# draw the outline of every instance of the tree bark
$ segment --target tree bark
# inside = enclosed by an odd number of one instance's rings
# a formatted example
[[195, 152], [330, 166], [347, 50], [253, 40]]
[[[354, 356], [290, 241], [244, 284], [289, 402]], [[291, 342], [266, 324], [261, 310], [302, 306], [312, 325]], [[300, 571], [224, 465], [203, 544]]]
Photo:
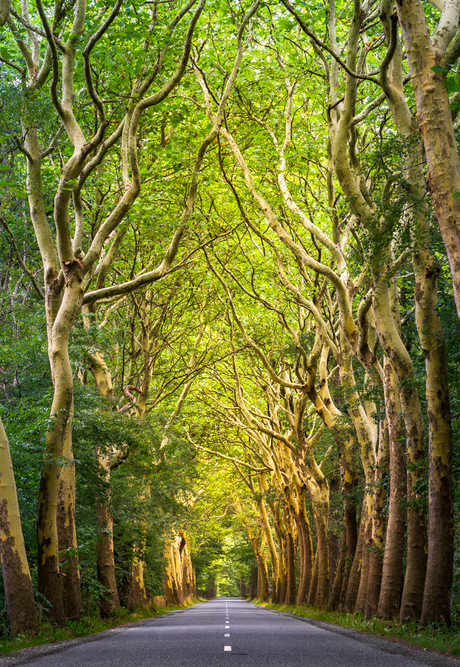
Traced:
[[[60, 309], [49, 333], [49, 357], [54, 388], [54, 394], [50, 417], [50, 425], [46, 438], [45, 462], [42, 471], [39, 493], [37, 525], [38, 551], [38, 576], [39, 590], [52, 605], [49, 613], [51, 619], [59, 623], [64, 623], [65, 613], [62, 590], [62, 577], [60, 573], [57, 516], [61, 475], [61, 462], [65, 450], [68, 455], [64, 463], [74, 464], [71, 443], [71, 433], [69, 421], [72, 414], [73, 400], [73, 381], [68, 349], [70, 332], [77, 316], [81, 312], [82, 297], [80, 265], [76, 261], [66, 266], [64, 271], [66, 284]], [[67, 507], [66, 511], [74, 512], [74, 507]], [[69, 503], [72, 497], [67, 497]]]
[[310, 606], [314, 607], [316, 599], [318, 584], [318, 568], [319, 554], [317, 548], [315, 555], [313, 566], [312, 575], [308, 594], [307, 603]]
[[336, 610], [339, 604], [342, 587], [344, 580], [344, 572], [346, 560], [346, 552], [347, 548], [346, 537], [346, 529], [344, 528], [342, 533], [341, 544], [337, 566], [331, 592], [329, 603], [329, 609]]
[[398, 384], [396, 374], [389, 360], [385, 357], [384, 368], [384, 378], [385, 408], [389, 434], [390, 480], [390, 494], [381, 587], [378, 608], [378, 615], [383, 618], [397, 618], [399, 614], [403, 576], [403, 560], [406, 522], [406, 513], [403, 507], [406, 491], [406, 472], [404, 442], [404, 426], [402, 418]]
[[360, 571], [359, 582], [354, 611], [360, 613], [364, 613], [366, 598], [368, 587], [369, 574], [372, 539], [372, 534], [373, 518], [368, 514], [363, 536], [363, 543], [360, 567]]
[[303, 605], [307, 603], [312, 574], [312, 545], [311, 532], [307, 514], [306, 514], [304, 496], [299, 499], [300, 513], [295, 515], [297, 530], [299, 536], [300, 558], [300, 579], [297, 594], [296, 605]]
[[[102, 618], [110, 617], [116, 611], [120, 608], [120, 604], [115, 573], [115, 562], [113, 536], [113, 519], [108, 500], [107, 495], [99, 495], [96, 499], [96, 505], [98, 524], [98, 529], [96, 553], [97, 565], [97, 575], [99, 583], [107, 590], [100, 599], [99, 607]], [[97, 448], [96, 455], [100, 470], [105, 479], [107, 486], [107, 493], [110, 487], [110, 475], [111, 467], [109, 457], [102, 455]]]
[[266, 482], [263, 475], [258, 475], [260, 498], [258, 501], [258, 506], [264, 531], [269, 549], [272, 569], [272, 602], [278, 602], [278, 590], [280, 585], [279, 570], [279, 560], [275, 545], [271, 526], [268, 518], [265, 504], [263, 494], [266, 490]]
[[[64, 443], [63, 455], [65, 462], [61, 469], [61, 474], [59, 486], [59, 497], [57, 511], [57, 527], [60, 558], [60, 569], [62, 578], [62, 595], [66, 619], [73, 620], [79, 620], [83, 613], [83, 608], [81, 594], [80, 574], [78, 565], [77, 542], [75, 522], [75, 498], [76, 490], [75, 463], [73, 459], [71, 426], [67, 425]], [[73, 414], [73, 402], [71, 411]]]
[[[437, 222], [443, 238], [449, 262], [457, 311], [460, 318], [460, 200], [454, 196], [460, 189], [460, 163], [449, 105], [448, 91], [445, 86], [445, 71], [433, 71], [434, 66], [439, 65], [448, 45], [442, 33], [433, 41], [430, 37], [430, 29], [420, 0], [399, 0], [396, 5], [411, 74], [411, 80], [417, 108], [417, 118], [424, 145], [428, 170], [427, 175], [428, 188], [430, 192]], [[447, 25], [442, 32], [449, 33]]]
[[[460, 210], [453, 193], [458, 189], [460, 163], [456, 148], [452, 148], [454, 136], [444, 79], [445, 73], [433, 71], [433, 63], [438, 64], [453, 35], [448, 25], [459, 11], [451, 6], [440, 16], [445, 26], [431, 39], [421, 3], [411, 1], [399, 10], [417, 104], [417, 111], [422, 140], [418, 133], [403, 92], [402, 79], [402, 54], [398, 43], [388, 83], [385, 89], [392, 113], [401, 136], [410, 137], [413, 148], [405, 161], [405, 172], [417, 201], [416, 207], [411, 203], [408, 214], [414, 248], [412, 258], [416, 283], [415, 300], [415, 315], [417, 329], [425, 359], [427, 408], [429, 424], [429, 515], [430, 523], [427, 570], [421, 621], [426, 624], [441, 621], [450, 622], [450, 594], [453, 566], [453, 514], [452, 491], [452, 438], [447, 356], [437, 305], [437, 280], [439, 268], [430, 248], [429, 229], [429, 212], [425, 200], [426, 188], [423, 167], [423, 140], [428, 166], [428, 185], [431, 190], [435, 212], [445, 242], [452, 275], [457, 281], [454, 290], [458, 310], [458, 265], [455, 276], [455, 264], [459, 259], [458, 250]], [[381, 18], [388, 34], [392, 4], [386, 0]], [[452, 189], [447, 195], [441, 188]]]
[[362, 508], [357, 543], [348, 581], [345, 598], [343, 604], [344, 609], [350, 612], [354, 611], [360, 583], [362, 563], [364, 550], [364, 545], [366, 528], [368, 523], [367, 511], [367, 499], [364, 497]]
[[37, 628], [38, 622], [34, 601], [33, 588], [27, 558], [22, 530], [16, 487], [8, 440], [1, 418], [0, 419], [0, 555], [5, 593], [6, 608], [10, 635], [14, 636], [27, 630]]
[[[417, 388], [414, 384], [414, 370], [412, 361], [399, 335], [398, 326], [399, 313], [396, 309], [397, 298], [394, 294], [395, 289], [394, 280], [389, 288], [385, 277], [379, 276], [374, 287], [374, 310], [379, 338], [385, 352], [394, 367], [400, 387], [400, 397], [405, 426], [408, 463], [407, 476], [407, 498], [408, 502], [407, 521], [407, 565], [400, 611], [401, 620], [408, 618], [420, 619], [422, 608], [426, 569], [427, 540], [426, 531], [426, 516], [419, 490], [424, 478], [423, 462], [425, 457], [423, 422]], [[382, 269], [380, 264], [376, 269], [377, 274]]]
[[285, 513], [285, 522], [287, 527], [286, 534], [286, 563], [287, 567], [286, 588], [284, 603], [287, 605], [295, 605], [297, 592], [296, 577], [296, 564], [295, 560], [296, 552], [296, 538], [292, 521], [289, 509]]
[[386, 498], [386, 487], [385, 482], [388, 475], [389, 440], [387, 420], [383, 419], [380, 425], [379, 452], [378, 452], [373, 503], [372, 508], [372, 532], [369, 559], [369, 569], [366, 596], [364, 608], [364, 614], [369, 617], [375, 616], [377, 612], [381, 587], [386, 521], [384, 515], [384, 505]]

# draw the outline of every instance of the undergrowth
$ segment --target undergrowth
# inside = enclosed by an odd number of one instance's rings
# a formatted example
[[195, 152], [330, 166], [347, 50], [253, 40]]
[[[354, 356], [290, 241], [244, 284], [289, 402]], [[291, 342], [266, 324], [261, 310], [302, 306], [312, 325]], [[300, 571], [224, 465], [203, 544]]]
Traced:
[[434, 624], [427, 626], [422, 626], [416, 622], [411, 620], [404, 622], [384, 620], [375, 618], [370, 619], [361, 614], [338, 611], [320, 610], [307, 606], [292, 606], [265, 602], [258, 600], [252, 600], [252, 602], [270, 609], [294, 613], [296, 615], [354, 629], [362, 632], [379, 635], [388, 638], [396, 639], [414, 644], [426, 650], [432, 650], [451, 655], [460, 655], [460, 626], [456, 624], [450, 627], [439, 624]]
[[153, 604], [133, 610], [122, 608], [108, 620], [95, 616], [87, 616], [78, 621], [67, 621], [63, 627], [41, 620], [38, 630], [20, 634], [13, 638], [6, 639], [0, 642], [0, 654], [6, 654], [26, 648], [95, 634], [106, 630], [135, 622], [143, 619], [162, 615], [166, 612], [194, 604], [196, 600], [178, 606], [158, 607]]

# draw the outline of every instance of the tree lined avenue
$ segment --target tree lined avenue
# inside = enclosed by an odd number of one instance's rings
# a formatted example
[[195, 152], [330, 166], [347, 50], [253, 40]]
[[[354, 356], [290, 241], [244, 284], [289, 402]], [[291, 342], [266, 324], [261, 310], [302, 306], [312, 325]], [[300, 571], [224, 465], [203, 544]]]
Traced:
[[[460, 622], [459, 481], [460, 467], [460, 164], [458, 146], [460, 127], [460, 0], [323, 0], [254, 0], [253, 4], [219, 0], [88, 3], [84, 0], [0, 0], [0, 299], [0, 548], [5, 612], [0, 623], [4, 637], [38, 632], [45, 622], [68, 628], [86, 618], [114, 619], [126, 609], [188, 603], [225, 594], [275, 603], [343, 611], [420, 627], [457, 627]], [[112, 647], [137, 632], [142, 652], [171, 619], [198, 618], [227, 607], [293, 636], [283, 649], [283, 664], [302, 664], [303, 641], [320, 642], [323, 630], [260, 610], [241, 601], [220, 599], [102, 640]], [[259, 664], [277, 664], [274, 651], [265, 655], [260, 634]], [[81, 665], [90, 643], [68, 651]], [[359, 660], [385, 661], [362, 646]], [[343, 665], [357, 663], [343, 654]]]

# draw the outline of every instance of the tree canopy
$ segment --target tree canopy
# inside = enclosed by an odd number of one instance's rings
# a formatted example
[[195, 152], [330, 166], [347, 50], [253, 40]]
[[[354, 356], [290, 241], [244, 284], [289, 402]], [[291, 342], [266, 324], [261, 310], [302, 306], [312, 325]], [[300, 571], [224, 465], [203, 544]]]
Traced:
[[428, 623], [460, 623], [459, 491], [460, 321], [459, 0], [385, 0], [261, 1], [208, 0], [89, 3], [84, 0], [0, 0], [0, 80], [2, 125], [0, 139], [0, 538], [5, 606], [4, 634], [34, 629], [42, 615], [59, 625], [98, 612], [103, 618], [163, 596], [166, 605], [221, 593]]

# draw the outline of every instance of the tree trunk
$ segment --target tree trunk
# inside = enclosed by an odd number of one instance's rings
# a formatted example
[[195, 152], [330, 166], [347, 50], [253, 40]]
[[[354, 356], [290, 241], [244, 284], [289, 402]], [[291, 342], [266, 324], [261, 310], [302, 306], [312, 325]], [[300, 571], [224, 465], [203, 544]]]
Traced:
[[[96, 500], [96, 506], [98, 522], [98, 529], [96, 553], [97, 565], [97, 575], [99, 583], [106, 588], [109, 592], [105, 593], [101, 599], [99, 605], [101, 616], [104, 618], [110, 617], [120, 606], [119, 598], [115, 574], [115, 564], [113, 538], [113, 520], [106, 496], [98, 496]], [[96, 454], [102, 474], [104, 475], [108, 488], [110, 484], [110, 462], [108, 458], [103, 456], [97, 450]]]
[[184, 602], [185, 602], [191, 599], [190, 587], [191, 581], [191, 573], [189, 569], [189, 564], [187, 544], [184, 531], [181, 532], [182, 538], [182, 542], [180, 547], [180, 551], [181, 575], [183, 596]]
[[351, 568], [347, 586], [345, 599], [343, 605], [344, 609], [350, 612], [354, 611], [359, 589], [364, 548], [365, 534], [368, 522], [367, 498], [365, 497], [363, 501], [359, 529], [356, 549]]
[[23, 536], [15, 480], [7, 436], [0, 417], [0, 555], [5, 593], [6, 608], [10, 635], [14, 636], [29, 629], [35, 629], [38, 624], [32, 585]]
[[329, 538], [329, 560], [330, 582], [330, 593], [335, 579], [340, 559], [341, 547], [339, 535], [335, 533], [330, 533]]
[[272, 511], [274, 522], [275, 531], [276, 533], [279, 546], [279, 557], [278, 561], [279, 565], [278, 570], [278, 583], [276, 588], [277, 598], [274, 602], [279, 603], [283, 603], [286, 595], [287, 574], [286, 553], [286, 542], [283, 527], [282, 518], [279, 507], [272, 506]]
[[368, 585], [370, 562], [370, 550], [372, 543], [372, 531], [373, 521], [372, 516], [368, 515], [364, 532], [362, 553], [360, 571], [359, 585], [354, 608], [354, 611], [360, 613], [364, 613]]
[[285, 514], [285, 522], [287, 527], [286, 536], [286, 550], [287, 572], [286, 591], [284, 601], [285, 605], [295, 605], [297, 589], [296, 580], [296, 564], [295, 560], [296, 552], [296, 542], [294, 528], [289, 510], [287, 510]]
[[296, 605], [303, 605], [307, 603], [308, 593], [310, 588], [312, 573], [312, 545], [311, 532], [307, 514], [306, 514], [304, 497], [302, 495], [300, 505], [300, 513], [295, 516], [299, 541], [301, 566], [300, 570], [301, 574], [297, 594]]
[[[377, 281], [374, 288], [374, 310], [380, 342], [395, 370], [400, 387], [400, 399], [405, 425], [408, 462], [407, 479], [407, 497], [408, 501], [407, 524], [407, 565], [400, 611], [401, 620], [408, 618], [419, 619], [421, 614], [426, 571], [427, 542], [426, 537], [426, 517], [419, 491], [420, 486], [424, 479], [424, 471], [423, 462], [425, 457], [424, 442], [424, 429], [417, 388], [414, 384], [414, 371], [412, 361], [399, 335], [399, 312], [396, 312], [397, 297], [394, 281], [389, 289], [385, 277], [381, 276]], [[381, 265], [374, 270], [380, 271]]]
[[[317, 534], [317, 549], [319, 554], [318, 561], [318, 580], [315, 601], [314, 605], [318, 608], [324, 609], [328, 607], [329, 595], [329, 545], [328, 532], [329, 510], [329, 489], [324, 488], [322, 494], [323, 498], [321, 503], [314, 503], [313, 506], [315, 513], [315, 522]], [[325, 485], [327, 488], [327, 481]], [[327, 500], [325, 498], [327, 493]]]
[[375, 485], [372, 512], [373, 517], [371, 543], [369, 557], [369, 568], [366, 597], [364, 608], [364, 614], [369, 617], [375, 617], [378, 607], [381, 585], [386, 522], [384, 515], [384, 506], [386, 499], [386, 482], [388, 475], [389, 439], [387, 420], [385, 418], [380, 424], [379, 448], [375, 478]]
[[[120, 603], [115, 574], [115, 562], [113, 532], [113, 519], [111, 510], [109, 506], [110, 502], [111, 458], [107, 452], [103, 453], [98, 446], [95, 452], [101, 475], [106, 485], [106, 493], [97, 495], [96, 504], [98, 523], [97, 548], [96, 552], [98, 581], [110, 592], [104, 594], [99, 603], [100, 613], [103, 618], [110, 617], [120, 607]], [[92, 373], [100, 394], [108, 400], [113, 396], [113, 388], [111, 374], [100, 352], [88, 353]], [[87, 312], [94, 313], [95, 307], [82, 309]], [[90, 323], [90, 319], [85, 316], [84, 320], [87, 327]], [[131, 605], [132, 593], [129, 597]]]
[[344, 581], [344, 572], [346, 560], [346, 552], [347, 548], [346, 539], [346, 531], [345, 527], [342, 533], [341, 544], [338, 561], [329, 601], [329, 609], [336, 610], [339, 604], [343, 581]]
[[252, 599], [256, 599], [257, 597], [258, 572], [258, 568], [257, 565], [252, 565], [251, 568], [250, 595], [251, 600]]
[[[399, 44], [396, 51], [387, 96], [399, 133], [404, 137], [410, 137], [412, 149], [405, 160], [405, 174], [418, 201], [407, 208], [414, 248], [412, 259], [416, 283], [415, 298], [415, 315], [417, 330], [425, 358], [426, 378], [426, 396], [429, 425], [429, 507], [430, 523], [427, 572], [421, 623], [450, 622], [450, 593], [453, 565], [453, 513], [452, 490], [452, 438], [447, 356], [440, 318], [437, 311], [437, 280], [439, 268], [430, 250], [428, 207], [426, 203], [426, 187], [423, 167], [424, 155], [422, 140], [425, 146], [428, 168], [428, 184], [432, 192], [436, 216], [445, 241], [452, 275], [458, 281], [454, 291], [459, 308], [458, 282], [459, 272], [459, 232], [460, 210], [453, 195], [458, 189], [460, 164], [457, 151], [452, 143], [454, 136], [443, 72], [432, 71], [434, 62], [438, 63], [446, 44], [437, 52], [433, 48], [421, 3], [411, 1], [409, 12], [402, 5], [399, 10], [416, 97], [418, 117], [422, 138], [415, 127], [410, 109], [402, 93], [402, 56]], [[388, 3], [382, 20], [389, 34], [389, 16], [393, 6]], [[450, 191], [447, 195], [442, 189], [447, 187]]]
[[[406, 0], [396, 4], [411, 74], [411, 79], [417, 110], [417, 118], [424, 145], [428, 170], [427, 175], [428, 188], [430, 192], [437, 222], [443, 238], [449, 262], [457, 311], [460, 318], [460, 200], [454, 196], [460, 189], [460, 163], [449, 105], [449, 98], [445, 83], [445, 71], [433, 71], [433, 67], [440, 64], [446, 44], [440, 50], [434, 46], [430, 37], [430, 30], [421, 0]], [[443, 32], [449, 32], [446, 25]], [[443, 37], [438, 34], [438, 41]]]
[[[179, 578], [181, 573], [178, 571], [176, 554], [177, 548], [177, 535], [174, 538], [167, 541], [164, 554], [164, 563], [163, 588], [165, 596], [166, 605], [175, 605], [182, 604], [183, 600], [181, 582]], [[140, 561], [133, 557], [133, 562], [131, 568], [131, 580], [134, 585], [136, 575], [139, 578], [143, 576], [142, 570], [137, 570], [137, 565]], [[139, 594], [140, 581], [135, 582], [139, 590], [133, 591], [133, 604], [137, 605], [141, 604], [142, 598]]]
[[[349, 344], [342, 331], [340, 339], [343, 350], [341, 362], [339, 369], [341, 385], [346, 389], [350, 405], [348, 411], [354, 426], [359, 446], [361, 462], [363, 466], [366, 485], [362, 506], [358, 536], [356, 539], [356, 519], [355, 510], [352, 500], [348, 495], [353, 487], [354, 482], [349, 463], [344, 470], [344, 477], [348, 480], [349, 492], [345, 494], [345, 498], [349, 497], [346, 507], [345, 515], [347, 531], [347, 566], [341, 596], [341, 605], [348, 611], [354, 611], [357, 602], [362, 572], [367, 576], [366, 566], [367, 552], [365, 541], [370, 535], [368, 531], [369, 524], [372, 520], [371, 515], [372, 497], [370, 493], [374, 480], [375, 455], [377, 431], [373, 418], [369, 416], [362, 404], [361, 399], [356, 389], [353, 367], [353, 355]], [[360, 605], [364, 600], [364, 593], [365, 589], [361, 589]]]
[[[80, 264], [76, 261], [65, 267], [65, 285], [64, 295], [56, 318], [48, 335], [48, 350], [54, 389], [54, 394], [50, 417], [50, 426], [46, 437], [45, 462], [42, 471], [39, 493], [37, 524], [38, 554], [38, 575], [39, 591], [52, 605], [49, 614], [51, 619], [62, 624], [65, 618], [65, 612], [62, 591], [62, 577], [60, 573], [57, 515], [61, 474], [61, 467], [60, 463], [66, 450], [68, 460], [73, 463], [71, 439], [71, 426], [68, 421], [72, 415], [73, 399], [73, 381], [68, 349], [70, 332], [77, 316], [81, 311], [82, 297]], [[74, 512], [74, 506], [69, 511]]]
[[406, 515], [402, 505], [406, 492], [406, 471], [404, 447], [404, 426], [402, 422], [398, 383], [396, 374], [389, 360], [385, 357], [384, 368], [385, 410], [388, 423], [389, 437], [390, 479], [390, 494], [381, 587], [378, 608], [378, 615], [383, 618], [397, 618], [399, 614], [403, 576], [403, 559], [405, 535]]
[[99, 603], [100, 613], [103, 618], [109, 617], [120, 608], [120, 604], [117, 586], [115, 576], [115, 566], [113, 544], [113, 523], [111, 513], [105, 503], [98, 503], [97, 507], [98, 527], [97, 548], [96, 556], [97, 560], [97, 575], [99, 583], [106, 588], [109, 592], [105, 592]]
[[258, 502], [258, 506], [267, 543], [269, 548], [272, 570], [272, 602], [278, 602], [278, 589], [280, 584], [279, 577], [279, 560], [275, 545], [271, 526], [268, 518], [263, 495], [266, 490], [266, 483], [262, 475], [258, 475], [260, 498]]
[[[80, 577], [78, 563], [76, 529], [75, 524], [75, 495], [76, 491], [75, 464], [73, 459], [71, 427], [68, 423], [64, 445], [63, 456], [66, 461], [61, 468], [61, 475], [59, 487], [59, 497], [57, 511], [57, 527], [60, 558], [60, 569], [62, 578], [62, 595], [66, 619], [73, 620], [79, 620], [83, 613]], [[71, 410], [73, 414], [73, 403]]]
[[264, 601], [268, 601], [269, 597], [268, 582], [268, 575], [266, 563], [260, 551], [257, 560], [257, 599]]
[[[136, 606], [140, 605], [141, 606], [146, 604], [147, 600], [147, 594], [144, 581], [144, 563], [134, 552], [133, 556], [132, 569], [132, 588], [133, 602]], [[183, 603], [183, 597], [181, 584], [177, 583], [178, 597], [180, 605]], [[179, 573], [176, 566], [176, 575], [180, 582]], [[176, 562], [177, 567], [177, 555], [174, 554]]]
[[318, 585], [318, 568], [319, 554], [317, 548], [315, 555], [310, 586], [308, 594], [307, 603], [310, 606], [314, 607], [315, 603]]
[[311, 446], [307, 439], [303, 427], [298, 430], [298, 447], [296, 455], [296, 463], [300, 476], [307, 487], [311, 498], [315, 520], [317, 540], [317, 550], [315, 560], [317, 571], [316, 596], [314, 600], [311, 598], [312, 586], [308, 595], [308, 604], [322, 608], [327, 608], [329, 596], [329, 548], [328, 533], [329, 511], [329, 488], [327, 480], [316, 463], [311, 452]]

